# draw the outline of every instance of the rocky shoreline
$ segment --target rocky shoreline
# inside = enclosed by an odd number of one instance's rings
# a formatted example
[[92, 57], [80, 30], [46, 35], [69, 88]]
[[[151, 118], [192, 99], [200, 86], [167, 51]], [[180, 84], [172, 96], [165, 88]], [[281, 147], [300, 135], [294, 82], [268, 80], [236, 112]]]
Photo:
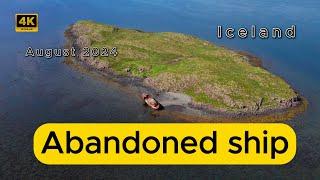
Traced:
[[[230, 112], [219, 109], [215, 109], [208, 105], [193, 102], [191, 97], [181, 93], [173, 92], [169, 92], [153, 88], [148, 82], [148, 78], [142, 78], [130, 76], [119, 75], [110, 68], [109, 69], [108, 64], [97, 60], [93, 57], [85, 57], [78, 53], [76, 53], [76, 58], [68, 59], [68, 63], [76, 63], [86, 68], [97, 72], [105, 77], [125, 86], [128, 86], [139, 95], [143, 92], [147, 92], [157, 98], [161, 104], [165, 105], [165, 111], [167, 111], [171, 114], [176, 115], [188, 117], [195, 117], [193, 119], [201, 118], [201, 121], [209, 121], [212, 119], [224, 119], [256, 121], [260, 121], [260, 119], [270, 119], [266, 121], [275, 121], [289, 119], [304, 111], [307, 105], [306, 99], [298, 95], [288, 100], [279, 100], [280, 108], [272, 109], [260, 109], [263, 102], [263, 98], [256, 104], [256, 109], [248, 109], [244, 111], [234, 112]], [[83, 37], [78, 37], [75, 29], [74, 29], [72, 24], [65, 32], [67, 42], [66, 46], [76, 48], [77, 52], [84, 47], [90, 47], [90, 40]], [[262, 64], [260, 59], [246, 52], [236, 52], [246, 57], [250, 65], [262, 67]]]

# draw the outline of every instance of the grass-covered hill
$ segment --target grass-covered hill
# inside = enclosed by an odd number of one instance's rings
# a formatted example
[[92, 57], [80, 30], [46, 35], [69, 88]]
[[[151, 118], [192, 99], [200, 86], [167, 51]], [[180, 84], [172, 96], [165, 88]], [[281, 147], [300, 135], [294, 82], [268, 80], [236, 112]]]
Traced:
[[285, 108], [295, 105], [299, 99], [293, 89], [282, 79], [274, 75], [262, 68], [251, 65], [247, 57], [236, 52], [220, 47], [208, 42], [192, 36], [178, 33], [166, 32], [149, 33], [137, 30], [117, 28], [113, 26], [100, 24], [89, 21], [80, 21], [70, 27], [69, 31], [75, 39], [75, 44], [79, 47], [89, 46], [90, 47], [117, 47], [118, 55], [116, 56], [89, 58], [81, 57], [80, 59], [100, 69], [108, 69], [117, 74], [144, 78], [144, 82], [148, 85], [164, 91], [180, 92], [191, 96], [193, 100], [196, 104], [205, 104], [215, 109], [233, 112], [242, 111], [252, 111]]

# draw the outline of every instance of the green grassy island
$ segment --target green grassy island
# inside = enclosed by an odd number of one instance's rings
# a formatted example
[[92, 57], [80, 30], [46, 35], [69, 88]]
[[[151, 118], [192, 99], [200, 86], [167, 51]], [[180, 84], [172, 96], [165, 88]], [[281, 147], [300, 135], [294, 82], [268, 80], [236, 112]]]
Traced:
[[106, 57], [84, 57], [80, 54], [78, 59], [97, 69], [110, 71], [117, 75], [128, 77], [133, 77], [140, 78], [144, 85], [155, 89], [162, 92], [169, 92], [180, 93], [191, 97], [193, 106], [206, 107], [221, 112], [228, 112], [232, 113], [245, 112], [262, 112], [280, 109], [287, 109], [299, 105], [302, 101], [298, 94], [281, 78], [272, 74], [261, 67], [253, 64], [249, 56], [213, 44], [193, 36], [170, 32], [143, 32], [138, 30], [118, 28], [114, 26], [101, 24], [89, 21], [79, 21], [73, 25], [66, 31], [74, 46], [80, 49], [84, 47], [96, 47], [101, 48], [106, 47], [110, 48], [117, 47], [118, 55]]

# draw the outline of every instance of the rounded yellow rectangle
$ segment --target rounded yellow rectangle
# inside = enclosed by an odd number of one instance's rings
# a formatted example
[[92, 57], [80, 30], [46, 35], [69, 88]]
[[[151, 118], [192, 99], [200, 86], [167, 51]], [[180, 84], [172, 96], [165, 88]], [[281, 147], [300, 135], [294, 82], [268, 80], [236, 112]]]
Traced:
[[16, 32], [38, 32], [39, 30], [39, 15], [36, 13], [31, 13], [33, 14], [27, 13], [28, 14], [24, 13], [25, 14], [16, 14], [15, 17], [15, 28]]
[[149, 123], [147, 124], [137, 123], [50, 123], [41, 126], [37, 129], [34, 135], [34, 142], [33, 147], [36, 158], [42, 163], [50, 165], [99, 165], [103, 164], [108, 165], [166, 165], [170, 164], [179, 165], [275, 165], [285, 164], [289, 162], [294, 158], [296, 151], [296, 135], [292, 128], [286, 124], [274, 123], [209, 123]]

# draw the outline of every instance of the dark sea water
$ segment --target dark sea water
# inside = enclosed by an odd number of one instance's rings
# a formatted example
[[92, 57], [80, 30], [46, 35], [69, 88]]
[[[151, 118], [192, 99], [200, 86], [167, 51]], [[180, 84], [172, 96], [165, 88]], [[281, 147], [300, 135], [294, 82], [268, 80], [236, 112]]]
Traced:
[[[320, 24], [320, 1], [316, 0], [299, 1], [295, 0], [270, 0], [264, 1], [242, 0], [152, 0], [113, 0], [109, 1], [59, 0], [46, 1], [30, 0], [2, 0], [0, 4], [0, 163], [0, 178], [8, 179], [79, 178], [91, 179], [102, 178], [132, 179], [137, 178], [175, 179], [216, 178], [271, 178], [318, 179], [320, 175], [320, 79], [320, 36], [319, 32]], [[284, 78], [309, 101], [309, 108], [305, 113], [288, 122], [296, 131], [298, 139], [298, 150], [295, 159], [287, 165], [281, 166], [48, 166], [40, 164], [35, 158], [32, 151], [32, 143], [33, 133], [39, 125], [48, 122], [155, 122], [182, 121], [172, 117], [154, 116], [124, 89], [114, 84], [105, 82], [94, 76], [88, 76], [65, 65], [62, 58], [55, 58], [50, 60], [33, 58], [24, 58], [24, 53], [27, 46], [31, 46], [35, 48], [45, 48], [64, 47], [64, 30], [71, 24], [81, 19], [87, 19], [129, 28], [141, 29], [145, 31], [170, 31], [191, 34], [210, 41], [234, 49], [247, 51], [262, 58], [265, 67], [274, 73]], [[239, 27], [243, 26], [248, 27], [252, 25], [271, 27], [275, 26], [286, 27], [297, 24], [297, 38], [293, 40], [267, 40], [253, 39], [239, 40], [216, 39], [216, 25]], [[39, 13], [40, 29], [39, 33], [15, 33], [14, 26], [14, 13], [33, 13]]]

